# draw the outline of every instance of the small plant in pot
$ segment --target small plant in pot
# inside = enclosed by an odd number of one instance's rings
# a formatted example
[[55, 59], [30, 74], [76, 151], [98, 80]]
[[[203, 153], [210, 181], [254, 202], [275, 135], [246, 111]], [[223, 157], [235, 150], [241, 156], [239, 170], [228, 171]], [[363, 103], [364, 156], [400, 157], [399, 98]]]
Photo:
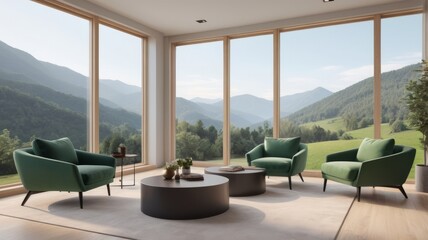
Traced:
[[422, 69], [420, 70], [421, 74], [418, 80], [412, 80], [406, 85], [407, 93], [405, 100], [408, 106], [409, 111], [409, 115], [410, 125], [414, 127], [422, 133], [421, 143], [423, 144], [424, 154], [424, 160], [423, 164], [416, 165], [416, 190], [423, 192], [428, 192], [428, 171], [427, 158], [428, 138], [427, 140], [428, 132], [428, 66], [426, 61], [423, 59], [421, 65]]
[[170, 161], [172, 162], [167, 162], [165, 166], [165, 173], [163, 175], [166, 180], [170, 180], [174, 177], [175, 173], [176, 170], [179, 169], [180, 166], [178, 165], [177, 161]]
[[177, 160], [178, 165], [181, 167], [182, 167], [182, 174], [187, 175], [185, 174], [189, 174], [191, 173], [190, 168], [190, 167], [192, 164], [192, 158], [190, 157], [186, 157], [188, 158], [181, 158]]

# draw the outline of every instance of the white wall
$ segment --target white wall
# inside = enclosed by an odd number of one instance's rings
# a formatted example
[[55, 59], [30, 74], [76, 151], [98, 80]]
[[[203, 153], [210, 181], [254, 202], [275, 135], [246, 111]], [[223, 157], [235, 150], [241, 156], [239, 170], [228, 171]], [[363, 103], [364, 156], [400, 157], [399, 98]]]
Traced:
[[148, 100], [147, 104], [148, 128], [148, 139], [147, 143], [148, 163], [152, 165], [161, 166], [164, 164], [165, 155], [164, 144], [165, 140], [164, 127], [165, 123], [164, 118], [164, 97], [165, 96], [164, 89], [164, 37], [162, 33], [122, 16], [105, 9], [86, 1], [76, 0], [61, 0], [61, 2], [101, 17], [121, 24], [134, 29], [148, 36], [148, 84], [147, 88]]

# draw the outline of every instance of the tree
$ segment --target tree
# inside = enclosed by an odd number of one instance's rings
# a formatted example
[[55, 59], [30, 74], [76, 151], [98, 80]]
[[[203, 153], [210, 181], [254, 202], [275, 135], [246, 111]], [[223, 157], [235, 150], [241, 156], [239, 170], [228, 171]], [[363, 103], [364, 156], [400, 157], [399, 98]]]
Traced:
[[396, 120], [392, 123], [390, 127], [391, 127], [391, 132], [394, 133], [395, 133], [407, 130], [407, 127], [402, 120], [396, 119], [398, 120]]
[[11, 137], [8, 129], [3, 129], [3, 130], [0, 135], [0, 175], [12, 174], [16, 173], [16, 170], [13, 159], [13, 151], [18, 148], [21, 147], [20, 140], [15, 136], [16, 137]]
[[414, 127], [421, 132], [423, 137], [420, 140], [423, 145], [424, 149], [424, 165], [427, 165], [428, 129], [428, 68], [426, 60], [422, 60], [422, 69], [418, 71], [422, 72], [418, 80], [412, 80], [406, 85], [407, 94], [405, 98], [408, 107], [410, 112], [408, 116], [410, 121], [410, 125]]

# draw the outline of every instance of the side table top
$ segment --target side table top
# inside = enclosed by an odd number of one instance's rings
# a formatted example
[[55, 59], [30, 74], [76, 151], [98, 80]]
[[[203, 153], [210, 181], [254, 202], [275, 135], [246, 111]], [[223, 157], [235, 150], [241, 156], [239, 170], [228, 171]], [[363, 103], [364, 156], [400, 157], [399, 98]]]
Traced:
[[136, 154], [125, 154], [125, 156], [121, 155], [117, 155], [111, 154], [112, 157], [117, 158], [133, 158], [139, 156]]

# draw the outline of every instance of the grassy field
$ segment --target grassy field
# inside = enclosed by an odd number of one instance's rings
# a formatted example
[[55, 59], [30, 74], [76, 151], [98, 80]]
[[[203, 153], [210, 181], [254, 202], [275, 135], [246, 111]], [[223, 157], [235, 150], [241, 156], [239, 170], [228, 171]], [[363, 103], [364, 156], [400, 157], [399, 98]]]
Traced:
[[326, 130], [334, 131], [336, 132], [341, 129], [344, 130], [346, 129], [345, 126], [344, 122], [342, 118], [334, 118], [330, 119], [314, 122], [303, 124], [299, 126], [310, 128], [315, 125], [317, 125], [325, 129]]
[[2, 186], [8, 184], [16, 183], [20, 181], [19, 176], [16, 174], [11, 174], [13, 175], [8, 175], [0, 176], [0, 186]]

